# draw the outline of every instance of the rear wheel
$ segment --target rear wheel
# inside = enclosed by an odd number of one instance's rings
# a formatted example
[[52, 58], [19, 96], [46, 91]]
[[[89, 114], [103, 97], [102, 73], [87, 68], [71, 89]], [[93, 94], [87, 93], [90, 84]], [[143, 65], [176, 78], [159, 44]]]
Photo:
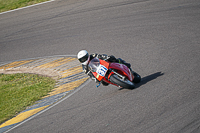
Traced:
[[114, 74], [110, 76], [110, 81], [115, 84], [121, 87], [129, 89], [134, 89], [135, 87], [134, 83], [128, 80], [129, 79], [124, 79], [124, 80], [120, 78], [120, 77], [115, 74]]

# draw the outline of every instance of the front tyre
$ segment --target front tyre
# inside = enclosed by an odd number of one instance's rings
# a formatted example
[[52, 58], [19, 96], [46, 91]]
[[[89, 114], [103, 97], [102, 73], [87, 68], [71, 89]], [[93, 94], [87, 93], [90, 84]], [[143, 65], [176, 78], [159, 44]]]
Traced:
[[120, 77], [115, 74], [112, 74], [110, 77], [110, 81], [115, 84], [121, 87], [129, 89], [134, 89], [135, 87], [134, 83], [128, 80], [129, 79], [124, 79], [124, 80], [120, 78]]
[[135, 72], [133, 73], [134, 77], [133, 82], [136, 83], [140, 83], [141, 79], [141, 76]]

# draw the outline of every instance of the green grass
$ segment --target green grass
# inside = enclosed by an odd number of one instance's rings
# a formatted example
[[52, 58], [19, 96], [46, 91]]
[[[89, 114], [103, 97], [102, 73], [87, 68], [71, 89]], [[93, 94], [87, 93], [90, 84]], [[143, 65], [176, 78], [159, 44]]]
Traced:
[[47, 0], [0, 0], [0, 12], [4, 12], [6, 11], [15, 9], [27, 6], [38, 3], [46, 1], [49, 1]]
[[39, 100], [54, 88], [55, 84], [55, 80], [52, 79], [48, 77], [40, 76], [32, 74], [11, 74], [7, 75], [3, 74], [0, 74], [0, 124], [11, 118], [20, 112], [26, 109], [27, 106], [31, 106], [32, 105], [37, 101]]

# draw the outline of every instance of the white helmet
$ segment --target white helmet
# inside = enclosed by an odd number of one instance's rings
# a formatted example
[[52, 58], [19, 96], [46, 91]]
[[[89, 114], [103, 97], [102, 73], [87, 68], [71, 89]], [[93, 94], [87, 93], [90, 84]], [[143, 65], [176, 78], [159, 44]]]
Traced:
[[84, 65], [87, 65], [89, 61], [90, 57], [87, 51], [85, 50], [81, 50], [77, 55], [78, 60]]

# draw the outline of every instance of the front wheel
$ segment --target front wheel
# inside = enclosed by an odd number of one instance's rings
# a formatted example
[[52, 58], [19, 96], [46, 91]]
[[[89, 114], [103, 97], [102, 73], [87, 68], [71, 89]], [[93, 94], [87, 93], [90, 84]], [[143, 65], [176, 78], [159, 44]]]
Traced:
[[124, 80], [120, 78], [120, 77], [115, 74], [112, 74], [110, 77], [110, 81], [115, 84], [121, 87], [129, 89], [134, 89], [135, 87], [134, 83], [128, 80], [129, 79], [124, 79]]
[[133, 73], [134, 77], [133, 82], [135, 83], [139, 83], [141, 80], [141, 76], [135, 72]]

